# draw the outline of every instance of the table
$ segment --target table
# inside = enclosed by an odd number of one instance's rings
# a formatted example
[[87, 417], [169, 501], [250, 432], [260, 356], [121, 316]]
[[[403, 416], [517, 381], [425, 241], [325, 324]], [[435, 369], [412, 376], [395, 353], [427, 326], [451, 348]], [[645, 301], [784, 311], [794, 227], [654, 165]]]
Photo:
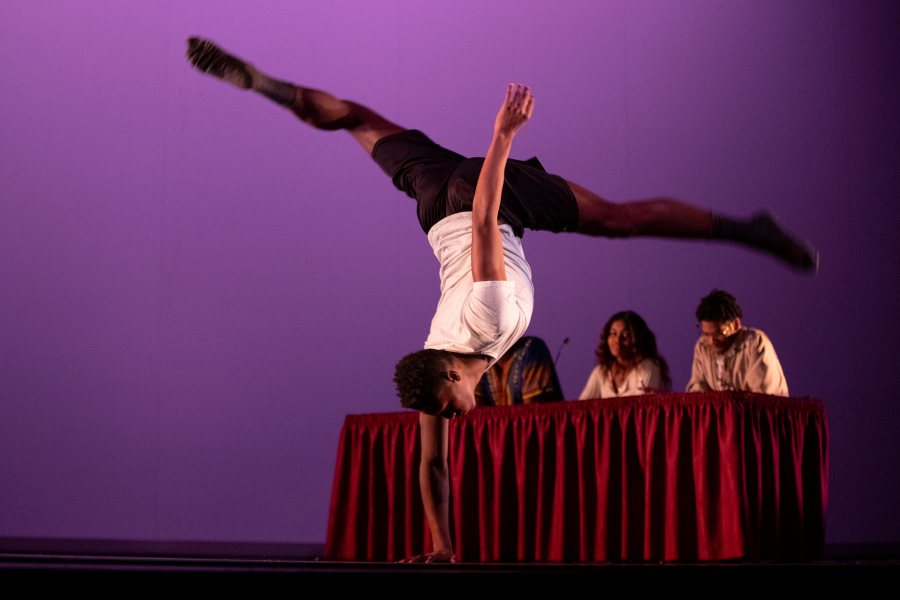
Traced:
[[[739, 392], [682, 394], [657, 394], [610, 400], [572, 401], [530, 405], [480, 408], [450, 423], [451, 532], [459, 560], [471, 562], [522, 561], [532, 562], [679, 561], [742, 559], [802, 560], [822, 555], [828, 478], [827, 425], [822, 401], [806, 398], [786, 398]], [[332, 492], [325, 556], [332, 560], [393, 561], [430, 550], [430, 536], [421, 502], [418, 481], [419, 440], [417, 412], [347, 415], [340, 437]]]

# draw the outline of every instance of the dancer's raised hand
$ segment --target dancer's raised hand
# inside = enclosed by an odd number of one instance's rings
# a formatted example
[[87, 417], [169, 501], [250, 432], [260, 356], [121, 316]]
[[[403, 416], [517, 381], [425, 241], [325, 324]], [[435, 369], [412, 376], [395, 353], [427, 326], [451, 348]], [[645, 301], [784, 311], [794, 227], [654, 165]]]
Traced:
[[512, 137], [525, 123], [531, 117], [534, 106], [534, 96], [529, 88], [521, 84], [509, 84], [505, 98], [500, 108], [495, 121], [494, 130], [495, 135], [504, 135]]

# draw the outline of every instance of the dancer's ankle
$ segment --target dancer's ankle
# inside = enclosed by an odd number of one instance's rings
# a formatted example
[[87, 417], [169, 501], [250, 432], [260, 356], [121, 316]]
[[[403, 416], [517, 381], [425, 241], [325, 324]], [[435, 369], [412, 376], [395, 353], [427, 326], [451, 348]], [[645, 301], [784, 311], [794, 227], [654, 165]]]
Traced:
[[271, 78], [253, 69], [251, 72], [251, 89], [265, 96], [271, 100], [287, 108], [292, 108], [295, 104], [297, 88], [293, 84]]

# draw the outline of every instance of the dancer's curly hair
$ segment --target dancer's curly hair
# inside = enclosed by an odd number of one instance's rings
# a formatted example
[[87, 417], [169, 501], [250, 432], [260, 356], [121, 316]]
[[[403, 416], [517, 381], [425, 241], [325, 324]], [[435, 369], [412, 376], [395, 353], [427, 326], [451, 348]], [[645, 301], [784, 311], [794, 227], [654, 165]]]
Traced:
[[396, 365], [394, 378], [402, 407], [428, 412], [437, 407], [437, 394], [444, 381], [440, 376], [448, 361], [450, 353], [444, 350], [424, 349], [410, 354], [402, 358]]

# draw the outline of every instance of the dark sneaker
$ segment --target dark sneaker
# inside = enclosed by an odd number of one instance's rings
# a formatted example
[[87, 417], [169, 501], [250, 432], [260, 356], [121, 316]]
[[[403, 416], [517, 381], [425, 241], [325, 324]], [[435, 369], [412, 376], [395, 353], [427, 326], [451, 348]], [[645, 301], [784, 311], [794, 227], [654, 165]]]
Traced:
[[791, 235], [768, 213], [764, 212], [754, 216], [748, 224], [749, 241], [752, 245], [769, 252], [785, 261], [798, 270], [811, 273], [816, 273], [819, 265], [819, 253], [812, 245]]
[[193, 66], [203, 72], [223, 80], [239, 88], [246, 89], [251, 87], [253, 80], [253, 67], [241, 60], [226, 53], [210, 41], [193, 37], [188, 39], [187, 57]]

